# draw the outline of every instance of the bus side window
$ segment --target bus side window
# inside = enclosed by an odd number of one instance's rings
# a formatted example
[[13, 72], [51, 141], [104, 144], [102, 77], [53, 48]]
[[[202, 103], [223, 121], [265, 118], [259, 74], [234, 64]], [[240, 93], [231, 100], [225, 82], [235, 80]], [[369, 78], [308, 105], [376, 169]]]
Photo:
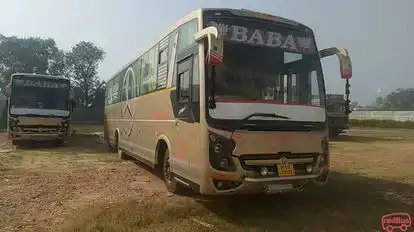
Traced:
[[310, 93], [311, 97], [310, 98], [310, 104], [320, 106], [321, 104], [320, 100], [319, 87], [318, 79], [316, 71], [314, 70], [309, 74], [310, 76], [309, 81], [310, 79]]
[[178, 97], [178, 101], [188, 101], [188, 100], [190, 96], [190, 71], [188, 70], [181, 73], [178, 76], [178, 84], [179, 88]]
[[177, 63], [176, 94], [176, 111], [178, 118], [189, 122], [193, 122], [193, 118], [191, 112], [191, 102], [192, 90], [191, 85], [192, 87], [192, 82], [193, 70], [192, 72], [193, 58], [189, 57], [182, 60]]

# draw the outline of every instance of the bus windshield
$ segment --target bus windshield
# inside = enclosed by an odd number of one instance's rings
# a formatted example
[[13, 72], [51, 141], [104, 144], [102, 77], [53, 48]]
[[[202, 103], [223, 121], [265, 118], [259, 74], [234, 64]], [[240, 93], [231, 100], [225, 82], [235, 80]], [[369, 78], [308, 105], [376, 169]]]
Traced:
[[[325, 117], [322, 109], [324, 105], [324, 88], [322, 72], [320, 66], [320, 60], [312, 34], [275, 24], [255, 21], [243, 18], [227, 18], [210, 20], [207, 26], [211, 25], [217, 27], [221, 37], [224, 41], [223, 46], [223, 52], [224, 56], [223, 63], [215, 67], [215, 98], [217, 103], [245, 103], [237, 110], [233, 107], [232, 115], [225, 115], [220, 112], [220, 107], [209, 112], [213, 118], [228, 119], [240, 119], [252, 113], [275, 113], [275, 108], [280, 113], [296, 121], [324, 121]], [[292, 111], [292, 107], [318, 108], [318, 114], [306, 112], [311, 115], [307, 118], [303, 116], [296, 116], [305, 112]], [[261, 107], [253, 106], [254, 102], [266, 104]], [[211, 65], [208, 69], [210, 74], [212, 70]], [[231, 105], [227, 104], [227, 108]]]
[[[67, 84], [58, 83], [55, 85], [44, 86], [36, 85], [38, 82], [33, 82], [29, 82], [19, 79], [21, 80], [14, 80], [12, 86], [12, 93], [10, 99], [10, 107], [13, 108], [38, 109], [61, 110], [69, 110], [69, 89]], [[25, 83], [31, 83], [28, 85]], [[49, 82], [53, 84], [55, 83]]]
[[[314, 105], [321, 106], [323, 103], [321, 94], [322, 90], [317, 71], [317, 56], [313, 55], [305, 55], [281, 51], [271, 48], [254, 47], [239, 44], [225, 43], [224, 48], [224, 63], [216, 68], [216, 101], [230, 101], [234, 100], [249, 101], [271, 101], [282, 104], [293, 104]], [[278, 64], [278, 60], [283, 60], [284, 64]]]

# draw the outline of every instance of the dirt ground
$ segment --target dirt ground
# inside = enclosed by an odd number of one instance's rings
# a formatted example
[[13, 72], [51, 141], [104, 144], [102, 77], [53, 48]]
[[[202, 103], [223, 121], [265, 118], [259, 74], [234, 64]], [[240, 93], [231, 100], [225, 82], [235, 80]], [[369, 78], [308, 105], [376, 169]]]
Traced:
[[332, 173], [329, 184], [323, 187], [309, 186], [304, 192], [265, 196], [202, 197], [192, 193], [182, 196], [170, 195], [166, 190], [162, 181], [141, 165], [131, 161], [120, 161], [114, 154], [106, 152], [106, 147], [97, 136], [80, 136], [70, 139], [65, 146], [55, 148], [40, 146], [29, 148], [14, 148], [8, 142], [5, 133], [0, 136], [0, 231], [195, 231], [381, 231], [380, 219], [383, 214], [398, 212], [414, 213], [414, 130], [380, 130], [354, 129], [349, 133], [341, 136], [331, 143], [332, 156], [331, 161]]

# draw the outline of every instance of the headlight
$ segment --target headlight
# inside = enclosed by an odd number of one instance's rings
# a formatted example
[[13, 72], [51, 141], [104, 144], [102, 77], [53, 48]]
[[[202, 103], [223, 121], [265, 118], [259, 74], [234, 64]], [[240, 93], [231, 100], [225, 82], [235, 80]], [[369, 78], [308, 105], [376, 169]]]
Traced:
[[9, 128], [13, 130], [13, 131], [17, 131], [18, 130], [17, 127], [18, 123], [18, 119], [13, 118], [9, 118]]
[[213, 143], [213, 149], [215, 153], [219, 154], [223, 152], [223, 146], [220, 142], [217, 142]]
[[209, 137], [209, 157], [210, 163], [212, 167], [218, 170], [225, 171], [233, 171], [235, 168], [234, 164], [233, 164], [231, 156], [235, 148], [235, 144], [233, 140], [217, 134], [210, 132]]

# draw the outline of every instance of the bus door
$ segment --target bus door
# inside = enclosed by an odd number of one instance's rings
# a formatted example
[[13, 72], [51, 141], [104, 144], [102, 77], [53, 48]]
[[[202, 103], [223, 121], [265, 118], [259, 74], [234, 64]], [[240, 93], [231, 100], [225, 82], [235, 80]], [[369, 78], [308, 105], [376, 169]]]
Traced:
[[174, 142], [174, 172], [191, 181], [196, 182], [201, 174], [201, 167], [202, 157], [200, 149], [201, 145], [201, 141], [199, 96], [198, 54], [191, 53], [180, 59], [177, 63], [176, 90], [176, 98], [174, 110], [176, 116], [175, 121]]

